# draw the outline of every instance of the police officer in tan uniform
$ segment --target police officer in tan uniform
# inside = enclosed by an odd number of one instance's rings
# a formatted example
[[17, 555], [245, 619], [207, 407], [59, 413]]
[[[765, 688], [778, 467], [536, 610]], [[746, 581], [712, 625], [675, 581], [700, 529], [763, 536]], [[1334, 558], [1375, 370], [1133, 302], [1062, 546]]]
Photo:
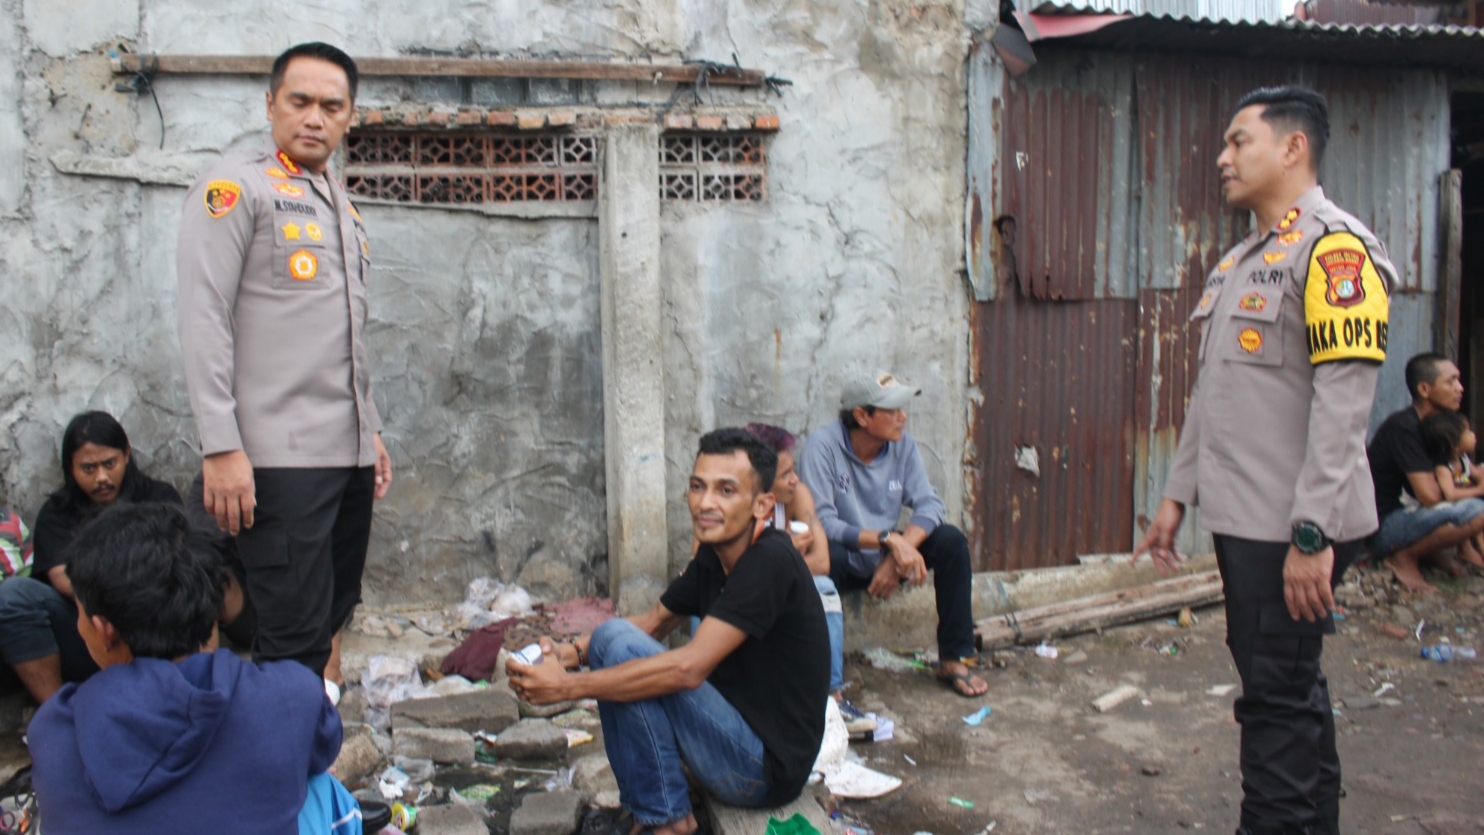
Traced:
[[1163, 574], [1175, 569], [1179, 559], [1173, 543], [1187, 506], [1199, 504], [1202, 524], [1213, 533], [1226, 599], [1228, 643], [1244, 689], [1234, 708], [1240, 726], [1243, 793], [1239, 834], [1338, 833], [1340, 773], [1329, 693], [1320, 665], [1323, 634], [1332, 633], [1333, 588], [1378, 525], [1364, 443], [1368, 419], [1387, 342], [1389, 292], [1397, 278], [1384, 249], [1367, 228], [1326, 199], [1316, 177], [1330, 131], [1325, 98], [1303, 87], [1255, 90], [1239, 101], [1217, 162], [1226, 201], [1256, 215], [1256, 229], [1222, 258], [1209, 275], [1192, 321], [1200, 326], [1199, 372], [1162, 502], [1137, 554], [1149, 552]]
[[222, 529], [236, 536], [249, 594], [260, 621], [252, 649], [255, 660], [293, 658], [323, 674], [334, 634], [348, 619], [359, 597], [375, 498], [383, 498], [392, 480], [390, 461], [380, 438], [382, 423], [373, 399], [365, 343], [369, 249], [362, 220], [326, 164], [351, 123], [358, 73], [352, 59], [336, 47], [313, 42], [291, 48], [275, 60], [266, 105], [275, 146], [220, 161], [193, 186], [185, 202], [178, 249], [179, 325], [188, 388], [202, 447], [203, 503]]

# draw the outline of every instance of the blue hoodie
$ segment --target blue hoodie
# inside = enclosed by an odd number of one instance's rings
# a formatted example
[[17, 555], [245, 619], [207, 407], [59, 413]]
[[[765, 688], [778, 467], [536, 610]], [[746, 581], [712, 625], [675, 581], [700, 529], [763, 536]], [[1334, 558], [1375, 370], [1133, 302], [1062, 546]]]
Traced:
[[177, 663], [145, 657], [102, 670], [84, 683], [66, 685], [39, 709], [27, 733], [34, 762], [32, 778], [46, 835], [244, 833], [296, 833], [309, 778], [328, 769], [339, 752], [343, 734], [338, 713], [325, 696], [320, 678], [296, 661], [249, 664], [228, 650], [193, 655]]

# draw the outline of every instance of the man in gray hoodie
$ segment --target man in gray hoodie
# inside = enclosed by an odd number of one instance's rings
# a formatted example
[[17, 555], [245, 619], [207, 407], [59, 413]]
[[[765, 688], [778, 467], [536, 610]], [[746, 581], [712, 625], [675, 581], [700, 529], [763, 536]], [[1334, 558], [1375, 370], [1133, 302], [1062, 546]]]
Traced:
[[[965, 535], [957, 528], [943, 522], [946, 508], [929, 481], [915, 441], [905, 430], [907, 407], [920, 391], [886, 372], [861, 372], [847, 380], [842, 392], [840, 419], [815, 430], [808, 438], [798, 463], [800, 477], [814, 494], [819, 517], [829, 540], [831, 578], [841, 592], [861, 588], [886, 601], [903, 582], [913, 586], [926, 582], [928, 570], [934, 573], [938, 616], [939, 678], [961, 695], [972, 698], [986, 693], [988, 685], [970, 671], [963, 659], [975, 655], [971, 598], [972, 569]], [[905, 529], [897, 530], [904, 505], [913, 511]]]

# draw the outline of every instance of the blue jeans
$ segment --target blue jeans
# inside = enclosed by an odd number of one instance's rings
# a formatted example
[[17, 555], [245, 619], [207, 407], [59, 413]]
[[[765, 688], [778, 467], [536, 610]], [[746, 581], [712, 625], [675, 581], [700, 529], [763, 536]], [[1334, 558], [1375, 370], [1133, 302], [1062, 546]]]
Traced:
[[27, 577], [11, 577], [0, 584], [0, 656], [10, 666], [55, 655], [60, 656], [63, 682], [82, 682], [99, 670], [77, 629], [78, 609], [74, 603], [46, 583]]
[[[762, 742], [730, 703], [708, 682], [696, 688], [637, 702], [598, 701], [606, 751], [620, 791], [621, 800], [642, 827], [658, 827], [686, 818], [692, 811], [683, 764], [706, 789], [727, 805], [753, 807], [762, 806], [768, 794]], [[668, 648], [626, 620], [614, 619], [601, 624], [592, 634], [588, 654], [591, 667], [596, 671], [662, 653]]]
[[836, 585], [828, 576], [816, 575], [813, 580], [824, 607], [830, 648], [830, 679], [829, 690], [832, 694], [841, 691], [843, 683], [843, 611]]
[[1437, 504], [1430, 507], [1420, 507], [1413, 510], [1402, 509], [1391, 512], [1381, 521], [1380, 528], [1372, 537], [1369, 544], [1373, 553], [1382, 556], [1388, 556], [1419, 541], [1443, 525], [1464, 526], [1484, 513], [1484, 499], [1471, 497]]

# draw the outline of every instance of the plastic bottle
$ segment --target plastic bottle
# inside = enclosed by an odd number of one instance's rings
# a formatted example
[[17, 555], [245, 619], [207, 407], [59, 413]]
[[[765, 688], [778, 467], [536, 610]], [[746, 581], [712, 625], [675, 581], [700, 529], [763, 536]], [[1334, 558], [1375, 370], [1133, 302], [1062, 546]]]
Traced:
[[1442, 663], [1458, 660], [1472, 660], [1476, 658], [1476, 651], [1470, 647], [1456, 647], [1446, 644], [1437, 644], [1422, 647], [1420, 653], [1422, 657]]

